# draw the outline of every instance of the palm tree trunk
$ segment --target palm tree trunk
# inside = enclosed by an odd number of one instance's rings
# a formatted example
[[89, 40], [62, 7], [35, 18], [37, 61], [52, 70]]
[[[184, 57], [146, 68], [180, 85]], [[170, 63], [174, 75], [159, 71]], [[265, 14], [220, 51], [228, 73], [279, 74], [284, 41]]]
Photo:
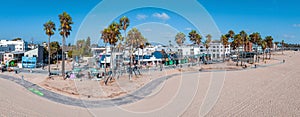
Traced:
[[256, 43], [256, 62], [258, 62], [258, 45]]
[[223, 51], [223, 62], [225, 62], [225, 56], [226, 52], [225, 54], [226, 49], [224, 44]]
[[238, 66], [239, 56], [239, 48], [238, 48], [237, 61], [236, 66]]
[[113, 59], [114, 61], [113, 57], [114, 59], [114, 48], [116, 46], [114, 46], [110, 48], [112, 49], [111, 50], [110, 63], [110, 69], [113, 70], [113, 66], [114, 64]]
[[49, 78], [51, 74], [50, 73], [50, 57], [51, 59], [50, 55], [51, 57], [51, 53], [50, 50], [51, 52], [50, 45], [50, 37], [52, 36], [49, 36], [48, 41], [48, 74]]
[[107, 43], [105, 43], [105, 51], [104, 60], [105, 58], [104, 62], [105, 60], [104, 67], [104, 77], [106, 77], [106, 73], [107, 61], [106, 56], [107, 58]]
[[271, 50], [270, 48], [269, 55], [269, 59], [271, 59]]
[[143, 62], [144, 50], [142, 48], [142, 62]]
[[138, 51], [138, 65], [140, 65], [139, 55], [140, 49], [138, 48], [137, 47]]
[[[264, 60], [264, 56], [265, 52], [263, 52], [263, 62]], [[263, 49], [263, 51], [264, 51], [264, 50]]]
[[265, 53], [265, 58], [268, 59], [268, 53]]
[[65, 42], [66, 33], [65, 31], [63, 36], [62, 43], [62, 75], [63, 79], [67, 79], [65, 77], [65, 58], [64, 54], [65, 50], [65, 46], [64, 48]]
[[133, 70], [132, 71], [133, 67], [132, 69], [133, 61], [133, 39], [131, 39], [131, 43], [130, 52], [130, 68], [129, 66], [130, 70], [130, 71], [129, 75], [130, 73], [129, 77], [130, 75], [129, 79], [130, 81], [132, 76]]

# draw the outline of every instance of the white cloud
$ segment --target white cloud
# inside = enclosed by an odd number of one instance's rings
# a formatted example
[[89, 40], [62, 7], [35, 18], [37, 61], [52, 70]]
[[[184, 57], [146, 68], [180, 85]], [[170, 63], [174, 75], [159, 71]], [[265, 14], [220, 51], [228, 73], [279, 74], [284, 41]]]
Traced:
[[193, 29], [191, 28], [186, 28], [183, 30], [190, 31]]
[[295, 35], [284, 34], [283, 37], [288, 39], [292, 39], [295, 38]]
[[154, 13], [152, 16], [163, 20], [167, 20], [171, 18], [165, 13], [160, 13], [162, 14], [158, 13]]
[[293, 27], [300, 27], [300, 24], [293, 24]]
[[143, 14], [139, 14], [135, 17], [139, 20], [143, 20], [147, 18], [148, 16]]

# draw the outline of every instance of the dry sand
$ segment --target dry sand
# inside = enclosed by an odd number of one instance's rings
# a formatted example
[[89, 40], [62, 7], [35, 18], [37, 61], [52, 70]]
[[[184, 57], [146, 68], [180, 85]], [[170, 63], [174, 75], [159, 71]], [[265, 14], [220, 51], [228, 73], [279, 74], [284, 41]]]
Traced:
[[[30, 92], [26, 89], [10, 81], [0, 78], [0, 116], [28, 116], [32, 117], [39, 116], [49, 116], [53, 117], [62, 116], [134, 116], [201, 116], [205, 115], [208, 116], [300, 116], [300, 78], [299, 80], [300, 71], [299, 64], [300, 52], [287, 52], [283, 55], [277, 54], [271, 56], [280, 61], [285, 58], [286, 63], [282, 64], [254, 69], [235, 71], [220, 72], [214, 73], [209, 72], [197, 73], [191, 73], [187, 72], [173, 78], [167, 80], [156, 89], [152, 94], [137, 102], [116, 107], [106, 108], [92, 108], [92, 109], [70, 106], [50, 101], [44, 98], [38, 96]], [[36, 75], [24, 80], [29, 80], [38, 85], [49, 84], [60, 87], [65, 85], [65, 91], [61, 91], [64, 95], [76, 97], [76, 93], [81, 97], [87, 97], [87, 94], [95, 98], [106, 98], [114, 94], [107, 94], [110, 92], [127, 91], [123, 93], [115, 95], [116, 96], [125, 95], [141, 87], [145, 84], [158, 77], [171, 74], [179, 71], [172, 71], [161, 74], [157, 74], [149, 73], [142, 78], [134, 79], [131, 83], [127, 79], [120, 83], [112, 82], [109, 87], [97, 82], [88, 80], [84, 81], [65, 81], [69, 83], [59, 84], [59, 78], [52, 81], [37, 77]], [[213, 78], [226, 78], [221, 82], [215, 82], [223, 85], [222, 90], [214, 96], [217, 99], [214, 105], [206, 111], [204, 102], [211, 87], [214, 83]], [[57, 91], [61, 89], [48, 88], [50, 90]], [[112, 91], [110, 87], [119, 87]], [[267, 61], [267, 63], [277, 62], [279, 61]], [[102, 97], [100, 93], [104, 93], [106, 97]], [[74, 89], [70, 88], [75, 85], [78, 87]], [[260, 65], [265, 64], [262, 61]], [[72, 94], [74, 90], [78, 91]], [[94, 90], [86, 90], [91, 88]]]

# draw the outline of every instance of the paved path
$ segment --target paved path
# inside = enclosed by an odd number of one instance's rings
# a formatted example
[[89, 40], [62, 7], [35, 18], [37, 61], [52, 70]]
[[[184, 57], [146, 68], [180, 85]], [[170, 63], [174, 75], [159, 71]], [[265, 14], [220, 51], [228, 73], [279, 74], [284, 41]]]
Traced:
[[180, 74], [176, 74], [159, 78], [152, 81], [148, 84], [136, 91], [131, 94], [121, 97], [113, 99], [102, 100], [94, 101], [83, 100], [69, 97], [59, 94], [52, 92], [32, 83], [22, 79], [11, 76], [0, 74], [0, 78], [6, 79], [14, 82], [26, 88], [27, 89], [31, 88], [36, 89], [43, 93], [44, 94], [42, 97], [50, 100], [56, 102], [68, 105], [77, 106], [87, 108], [100, 108], [118, 106], [126, 104], [135, 102], [142, 99], [147, 96], [151, 94], [154, 89], [166, 80], [174, 76], [178, 75]]

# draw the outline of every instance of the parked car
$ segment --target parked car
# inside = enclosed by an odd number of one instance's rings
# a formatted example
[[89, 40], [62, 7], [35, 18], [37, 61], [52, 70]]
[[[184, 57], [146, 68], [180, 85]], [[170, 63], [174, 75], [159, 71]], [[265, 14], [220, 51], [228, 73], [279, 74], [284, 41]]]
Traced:
[[5, 65], [1, 65], [1, 69], [2, 73], [3, 71], [7, 71], [7, 67]]

